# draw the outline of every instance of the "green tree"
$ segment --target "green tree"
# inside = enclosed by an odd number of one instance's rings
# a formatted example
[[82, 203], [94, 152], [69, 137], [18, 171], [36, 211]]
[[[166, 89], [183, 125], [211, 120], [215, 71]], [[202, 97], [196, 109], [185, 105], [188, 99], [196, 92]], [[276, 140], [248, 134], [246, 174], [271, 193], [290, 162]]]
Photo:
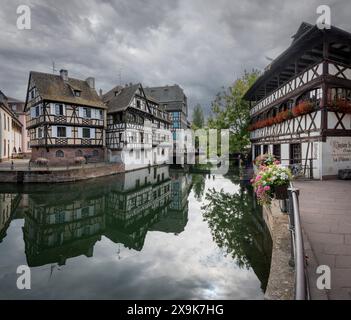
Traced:
[[221, 190], [210, 189], [206, 194], [204, 204], [201, 209], [203, 214], [204, 220], [208, 223], [213, 239], [222, 250], [228, 255], [232, 257], [240, 268], [252, 268], [261, 281], [262, 287], [265, 291], [269, 273], [271, 257], [271, 248], [272, 244], [268, 229], [264, 221], [259, 207], [254, 205], [252, 190], [248, 190], [241, 188], [239, 192], [234, 194], [225, 192]]
[[204, 116], [202, 108], [200, 104], [198, 104], [194, 107], [193, 114], [192, 118], [193, 120], [192, 124], [194, 129], [201, 128], [203, 128], [205, 120], [204, 121]]
[[209, 128], [222, 129], [230, 129], [230, 153], [239, 152], [246, 148], [249, 144], [249, 137], [248, 126], [250, 118], [250, 113], [249, 115], [250, 108], [249, 103], [243, 99], [243, 96], [256, 80], [259, 75], [259, 71], [255, 70], [251, 72], [245, 72], [243, 76], [237, 79], [232, 86], [219, 92], [216, 97], [211, 106], [212, 115], [208, 121]]

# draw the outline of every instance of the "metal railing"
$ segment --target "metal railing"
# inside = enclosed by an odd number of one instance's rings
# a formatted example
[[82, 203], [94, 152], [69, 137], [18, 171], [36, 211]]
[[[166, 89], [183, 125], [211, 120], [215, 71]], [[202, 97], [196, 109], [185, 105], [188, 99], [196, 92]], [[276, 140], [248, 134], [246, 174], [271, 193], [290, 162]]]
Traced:
[[306, 259], [303, 240], [302, 230], [300, 218], [299, 203], [299, 190], [293, 186], [291, 182], [288, 192], [289, 198], [288, 197], [287, 209], [289, 217], [289, 228], [291, 236], [292, 262], [294, 266], [295, 270], [295, 300], [309, 300], [310, 298], [308, 283], [308, 278], [306, 268]]

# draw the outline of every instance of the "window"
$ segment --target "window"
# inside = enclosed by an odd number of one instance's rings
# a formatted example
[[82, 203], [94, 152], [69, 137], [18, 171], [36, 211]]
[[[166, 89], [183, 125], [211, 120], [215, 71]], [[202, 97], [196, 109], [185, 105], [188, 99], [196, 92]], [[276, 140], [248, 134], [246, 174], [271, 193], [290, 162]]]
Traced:
[[254, 156], [255, 158], [259, 156], [260, 154], [261, 156], [261, 146], [259, 145], [255, 145], [254, 150]]
[[281, 157], [281, 146], [280, 144], [277, 144], [273, 145], [273, 155], [278, 159], [282, 158]]
[[55, 104], [55, 115], [60, 116], [64, 115], [63, 105], [61, 104]]
[[268, 154], [269, 150], [269, 145], [264, 145], [263, 148], [263, 154]]
[[136, 100], [136, 104], [138, 109], [142, 108], [141, 107], [140, 100]]
[[81, 212], [82, 216], [82, 218], [85, 218], [89, 216], [89, 207], [86, 207], [82, 208]]
[[297, 164], [301, 163], [302, 159], [301, 148], [301, 144], [291, 144], [290, 147], [290, 164]]
[[84, 138], [88, 138], [92, 137], [90, 135], [90, 128], [83, 128], [82, 131], [82, 137]]
[[164, 155], [165, 155], [165, 150], [163, 148], [161, 154]]
[[121, 122], [121, 114], [113, 114], [112, 118], [113, 116], [113, 123], [116, 124]]
[[65, 157], [64, 156], [64, 152], [62, 150], [58, 150], [57, 152], [56, 150], [56, 157], [61, 158]]
[[83, 117], [86, 118], [91, 118], [91, 109], [89, 108], [83, 108]]
[[83, 156], [83, 152], [81, 150], [77, 150], [75, 154], [76, 154], [76, 157], [82, 157]]
[[43, 136], [43, 129], [42, 128], [38, 128], [38, 138], [42, 138]]
[[58, 138], [62, 137], [60, 138], [65, 138], [66, 136], [66, 127], [57, 127], [57, 136]]
[[40, 106], [36, 106], [35, 109], [35, 115], [37, 118], [40, 114]]
[[81, 93], [79, 90], [75, 90], [74, 93], [74, 94], [76, 97], [80, 97]]
[[31, 94], [30, 92], [31, 99], [34, 99], [35, 95], [35, 89], [32, 89]]

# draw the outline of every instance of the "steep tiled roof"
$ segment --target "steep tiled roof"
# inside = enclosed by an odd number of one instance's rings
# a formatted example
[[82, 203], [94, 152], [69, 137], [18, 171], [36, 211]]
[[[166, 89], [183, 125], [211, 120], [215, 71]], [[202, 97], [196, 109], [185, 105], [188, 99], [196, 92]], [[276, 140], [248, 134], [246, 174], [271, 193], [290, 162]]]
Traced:
[[[133, 98], [136, 92], [140, 87], [142, 85], [138, 84], [128, 86], [124, 87], [117, 86], [110, 90], [110, 91], [103, 95], [103, 100], [106, 104], [108, 108], [108, 112], [113, 112], [122, 111], [126, 109], [129, 105]], [[118, 92], [117, 96], [116, 92]]]
[[[61, 76], [52, 74], [30, 71], [30, 77], [34, 82], [39, 94], [43, 99], [81, 105], [85, 105], [95, 107], [106, 108], [101, 99], [98, 95], [95, 89], [91, 89], [87, 81], [72, 78], [68, 78], [68, 81], [64, 81]], [[80, 96], [78, 97], [74, 95], [74, 90], [80, 90]]]
[[9, 114], [10, 114], [13, 120], [14, 121], [16, 122], [18, 126], [22, 127], [22, 125], [17, 116], [11, 109], [8, 105], [8, 97], [6, 97], [4, 93], [0, 90], [0, 108], [1, 108], [7, 112]]
[[184, 93], [182, 89], [182, 88], [177, 85], [172, 85], [174, 86], [153, 87], [148, 88], [144, 88], [145, 94], [152, 97], [161, 103], [165, 103], [175, 101], [183, 101], [184, 99]]

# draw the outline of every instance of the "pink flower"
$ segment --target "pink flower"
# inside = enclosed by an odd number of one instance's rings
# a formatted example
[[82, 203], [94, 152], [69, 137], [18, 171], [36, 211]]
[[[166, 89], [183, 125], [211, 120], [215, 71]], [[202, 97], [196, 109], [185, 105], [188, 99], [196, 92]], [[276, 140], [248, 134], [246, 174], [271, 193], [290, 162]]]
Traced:
[[264, 189], [264, 191], [269, 191], [271, 189], [270, 186], [265, 186]]
[[276, 165], [280, 165], [280, 161], [278, 160], [277, 160], [273, 163]]
[[263, 177], [259, 175], [258, 175], [255, 180], [257, 182]]

